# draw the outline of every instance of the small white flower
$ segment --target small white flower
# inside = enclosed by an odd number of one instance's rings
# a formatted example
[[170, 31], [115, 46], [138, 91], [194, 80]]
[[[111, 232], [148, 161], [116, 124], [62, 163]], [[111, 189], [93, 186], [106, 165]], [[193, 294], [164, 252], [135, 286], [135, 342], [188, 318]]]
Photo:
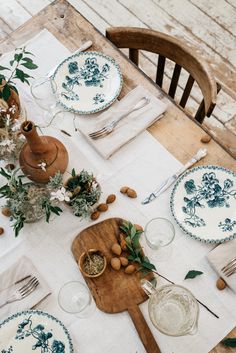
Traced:
[[16, 110], [16, 106], [14, 105], [13, 105], [9, 108], [9, 112], [12, 112], [10, 113], [15, 114]]
[[47, 164], [44, 162], [39, 163], [38, 165], [42, 170], [46, 172], [46, 168]]
[[0, 142], [0, 146], [7, 147], [5, 148], [9, 151], [7, 152], [13, 152], [16, 146], [16, 145], [13, 141], [9, 139], [6, 139]]
[[11, 129], [14, 133], [15, 132], [19, 130], [20, 130], [21, 122], [18, 120], [16, 120]]
[[10, 114], [7, 114], [6, 117], [6, 126], [10, 126], [11, 119]]
[[60, 189], [55, 192], [51, 192], [50, 195], [51, 195], [50, 200], [59, 200], [60, 202], [64, 201], [69, 202], [70, 200], [70, 196], [69, 198], [68, 193], [64, 187], [61, 187]]

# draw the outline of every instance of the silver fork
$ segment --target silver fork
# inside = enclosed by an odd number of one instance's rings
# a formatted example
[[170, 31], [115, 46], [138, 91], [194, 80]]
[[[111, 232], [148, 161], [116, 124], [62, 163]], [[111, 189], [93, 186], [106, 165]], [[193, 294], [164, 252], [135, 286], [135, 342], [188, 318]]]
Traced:
[[[150, 97], [146, 96], [144, 98], [143, 96], [137, 104], [136, 104], [134, 108], [123, 114], [118, 118], [114, 120], [110, 123], [106, 125], [102, 128], [96, 131], [89, 134], [89, 136], [93, 139], [97, 139], [102, 138], [107, 135], [111, 133], [115, 128], [121, 120], [131, 113], [140, 109], [147, 105], [150, 101]], [[139, 103], [143, 101], [145, 101], [141, 104]]]
[[39, 284], [39, 283], [36, 277], [33, 277], [24, 285], [18, 289], [14, 291], [10, 297], [7, 300], [0, 303], [0, 308], [1, 308], [7, 304], [24, 299], [26, 297], [34, 291]]
[[221, 270], [225, 275], [226, 276], [228, 277], [235, 273], [236, 273], [236, 258], [234, 258], [230, 260]]

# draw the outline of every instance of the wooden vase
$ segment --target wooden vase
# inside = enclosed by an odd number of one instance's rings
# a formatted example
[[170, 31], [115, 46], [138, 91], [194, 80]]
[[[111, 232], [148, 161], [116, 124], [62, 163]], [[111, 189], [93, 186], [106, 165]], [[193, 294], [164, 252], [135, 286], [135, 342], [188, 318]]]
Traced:
[[33, 122], [29, 121], [24, 121], [21, 126], [21, 132], [25, 137], [27, 141], [23, 146], [19, 156], [19, 160], [20, 166], [24, 174], [30, 179], [37, 183], [47, 183], [51, 177], [52, 177], [59, 171], [62, 173], [64, 173], [67, 167], [69, 158], [68, 153], [64, 145], [57, 139], [53, 137], [49, 136], [39, 136], [37, 132], [36, 128]]

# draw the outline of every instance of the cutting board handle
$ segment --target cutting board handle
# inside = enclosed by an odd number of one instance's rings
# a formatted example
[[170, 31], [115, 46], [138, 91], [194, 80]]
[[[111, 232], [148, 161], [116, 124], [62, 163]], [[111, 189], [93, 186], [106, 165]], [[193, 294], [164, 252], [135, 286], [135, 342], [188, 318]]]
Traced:
[[156, 342], [150, 329], [145, 320], [141, 311], [140, 310], [138, 305], [133, 305], [132, 307], [128, 307], [128, 311], [131, 318], [135, 326], [147, 353], [161, 353], [160, 349]]

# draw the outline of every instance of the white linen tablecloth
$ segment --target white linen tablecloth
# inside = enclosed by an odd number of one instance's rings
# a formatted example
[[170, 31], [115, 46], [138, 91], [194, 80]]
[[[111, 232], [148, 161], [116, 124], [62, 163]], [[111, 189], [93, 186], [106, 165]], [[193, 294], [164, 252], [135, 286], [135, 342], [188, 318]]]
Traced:
[[[236, 324], [236, 313], [231, 309], [235, 307], [236, 299], [235, 294], [228, 288], [222, 292], [218, 291], [215, 286], [217, 275], [209, 265], [206, 259], [207, 253], [211, 250], [212, 246], [197, 242], [186, 237], [173, 221], [169, 206], [169, 200], [170, 190], [161, 195], [156, 201], [147, 205], [141, 205], [141, 200], [163, 180], [174, 173], [181, 165], [166, 149], [147, 132], [142, 133], [134, 140], [124, 146], [108, 160], [104, 160], [87, 142], [81, 134], [74, 132], [72, 121], [73, 115], [67, 112], [60, 127], [72, 133], [72, 137], [65, 136], [56, 128], [48, 129], [47, 134], [52, 134], [57, 137], [65, 144], [70, 156], [69, 171], [73, 167], [78, 170], [86, 169], [98, 176], [103, 190], [102, 201], [110, 193], [117, 193], [117, 201], [110, 207], [109, 212], [102, 215], [99, 221], [109, 217], [122, 217], [136, 223], [144, 225], [150, 219], [154, 217], [163, 216], [171, 220], [175, 224], [176, 235], [173, 245], [173, 254], [168, 262], [156, 263], [158, 271], [172, 280], [188, 288], [221, 318], [217, 319], [200, 306], [199, 329], [197, 335], [174, 338], [166, 336], [157, 331], [152, 325], [148, 316], [147, 302], [143, 303], [140, 307], [163, 353], [208, 353]], [[27, 255], [42, 274], [54, 293], [38, 307], [56, 316], [66, 324], [72, 334], [76, 348], [81, 353], [117, 353], [121, 351], [125, 353], [144, 353], [145, 350], [127, 312], [116, 314], [107, 314], [97, 310], [92, 317], [85, 319], [80, 319], [65, 313], [60, 309], [57, 303], [57, 296], [59, 288], [66, 282], [72, 280], [84, 281], [70, 250], [71, 244], [75, 236], [84, 228], [92, 224], [90, 220], [81, 221], [66, 210], [60, 217], [55, 217], [49, 225], [42, 220], [37, 223], [26, 225], [19, 236], [19, 240], [14, 239], [13, 231], [7, 223], [8, 219], [4, 219], [5, 234], [0, 238], [0, 268], [2, 272], [23, 255]], [[28, 49], [35, 53], [39, 69], [34, 73], [35, 77], [43, 74], [69, 54], [68, 50], [49, 32], [43, 31], [29, 43]], [[22, 97], [28, 100], [28, 118], [33, 120], [36, 116], [40, 121], [40, 112], [30, 99], [29, 93], [25, 94], [26, 88], [22, 86]], [[124, 185], [128, 185], [136, 189], [138, 195], [138, 199], [130, 199], [119, 193], [119, 188]], [[186, 274], [191, 269], [203, 270], [204, 274], [193, 280], [182, 281]], [[165, 283], [158, 279], [158, 284]], [[47, 60], [44, 59], [47, 52]]]

